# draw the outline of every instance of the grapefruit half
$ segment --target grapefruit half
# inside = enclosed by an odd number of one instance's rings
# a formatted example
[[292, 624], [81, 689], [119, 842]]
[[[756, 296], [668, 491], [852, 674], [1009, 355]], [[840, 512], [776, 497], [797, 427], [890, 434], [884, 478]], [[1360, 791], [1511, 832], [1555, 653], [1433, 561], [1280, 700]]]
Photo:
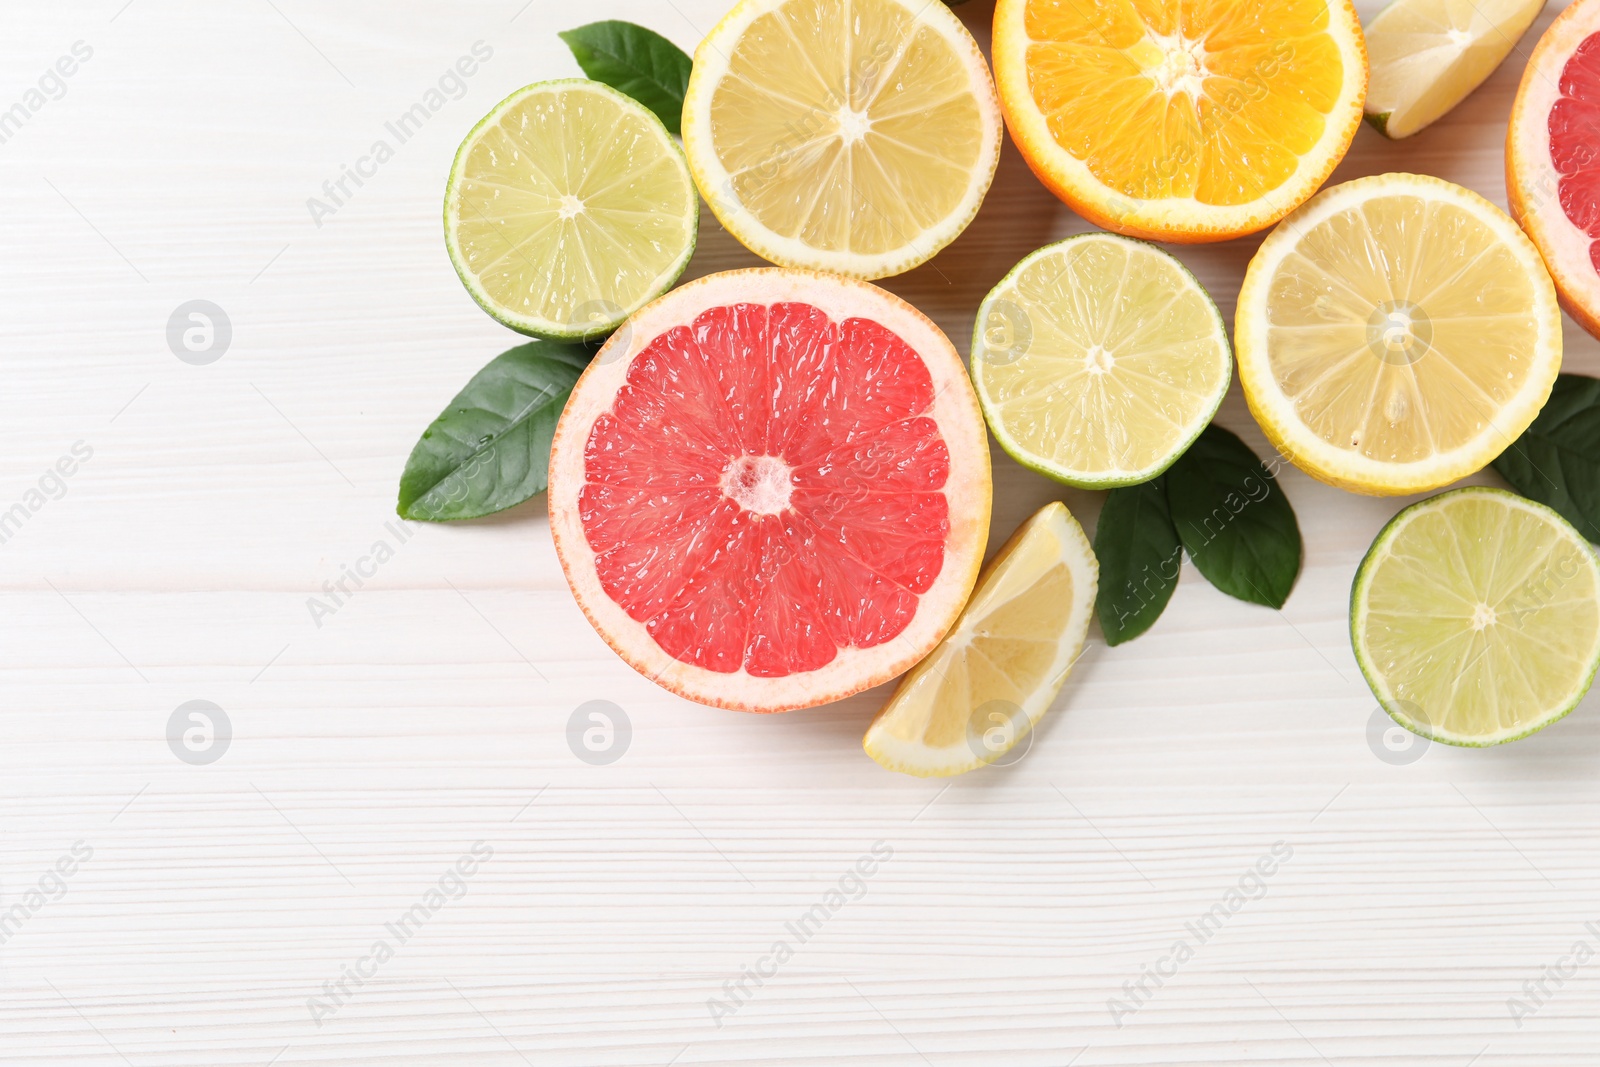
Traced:
[[800, 270], [754, 269], [715, 274], [684, 285], [643, 308], [602, 348], [576, 385], [556, 429], [551, 450], [549, 504], [553, 540], [572, 593], [594, 628], [627, 663], [658, 684], [695, 702], [742, 711], [780, 712], [834, 701], [889, 680], [925, 657], [953, 624], [973, 587], [984, 554], [991, 506], [991, 480], [983, 419], [958, 353], [938, 327], [901, 299], [865, 282]]
[[1590, 334], [1600, 337], [1600, 0], [1578, 0], [1557, 17], [1533, 50], [1517, 93], [1508, 130], [1506, 154], [1508, 204], [1512, 213], [1533, 241], [1545, 261], [1564, 307]]

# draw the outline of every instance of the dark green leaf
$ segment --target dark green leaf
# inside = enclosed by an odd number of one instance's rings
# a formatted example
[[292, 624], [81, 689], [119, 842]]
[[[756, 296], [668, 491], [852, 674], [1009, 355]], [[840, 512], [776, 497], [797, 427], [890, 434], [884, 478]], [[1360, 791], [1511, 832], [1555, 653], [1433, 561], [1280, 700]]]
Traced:
[[691, 58], [670, 41], [649, 29], [628, 22], [612, 20], [593, 23], [559, 33], [588, 77], [606, 84], [632, 97], [656, 114], [671, 133], [680, 134], [682, 107], [692, 65]]
[[1493, 467], [1521, 494], [1556, 509], [1591, 542], [1600, 542], [1600, 379], [1572, 374], [1560, 374], [1543, 409], [1525, 433], [1494, 461]]
[[1176, 585], [1180, 567], [1180, 542], [1169, 512], [1163, 476], [1143, 484], [1111, 490], [1099, 517], [1093, 547], [1101, 569], [1096, 611], [1108, 644], [1116, 645], [1141, 635], [1155, 622], [1165, 608]]
[[442, 521], [475, 518], [511, 507], [547, 489], [550, 445], [558, 417], [578, 377], [590, 359], [590, 350], [580, 345], [536, 340], [504, 352], [479, 371], [424, 433], [412, 451], [400, 480], [398, 513], [409, 520]]
[[1252, 450], [1231, 432], [1215, 425], [1209, 427], [1166, 473], [1166, 492], [1172, 518], [1185, 551], [1198, 569], [1215, 587], [1236, 598], [1280, 609], [1297, 578], [1302, 556], [1302, 540], [1293, 509], [1278, 483]]

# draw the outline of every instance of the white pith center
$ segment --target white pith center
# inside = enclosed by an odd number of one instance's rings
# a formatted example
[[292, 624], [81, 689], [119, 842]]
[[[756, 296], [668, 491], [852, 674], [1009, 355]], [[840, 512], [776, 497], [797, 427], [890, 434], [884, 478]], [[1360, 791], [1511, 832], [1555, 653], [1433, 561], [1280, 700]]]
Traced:
[[1104, 374], [1110, 371], [1114, 363], [1114, 358], [1111, 352], [1098, 344], [1090, 346], [1085, 355], [1085, 363], [1088, 371], [1092, 374]]
[[564, 194], [560, 200], [559, 215], [561, 219], [566, 220], [571, 219], [583, 213], [585, 209], [584, 201], [572, 194]]
[[756, 456], [747, 454], [733, 458], [723, 472], [720, 487], [723, 493], [746, 511], [764, 515], [777, 514], [787, 509], [793, 489], [790, 467], [780, 458], [772, 456]]
[[1497, 614], [1494, 609], [1485, 603], [1479, 603], [1474, 608], [1472, 619], [1472, 626], [1475, 631], [1481, 631], [1494, 624], [1497, 620]]
[[864, 139], [871, 128], [873, 122], [866, 111], [854, 111], [847, 105], [842, 105], [836, 115], [840, 135], [846, 145], [852, 145]]
[[1185, 92], [1198, 101], [1204, 94], [1203, 85], [1208, 73], [1204, 60], [1205, 50], [1203, 42], [1176, 34], [1168, 37], [1152, 37], [1153, 42], [1162, 54], [1160, 60], [1147, 72], [1155, 81], [1157, 85], [1169, 98]]
[[1473, 42], [1473, 36], [1469, 31], [1461, 29], [1451, 29], [1447, 34], [1448, 39], [1455, 48], [1463, 50]]

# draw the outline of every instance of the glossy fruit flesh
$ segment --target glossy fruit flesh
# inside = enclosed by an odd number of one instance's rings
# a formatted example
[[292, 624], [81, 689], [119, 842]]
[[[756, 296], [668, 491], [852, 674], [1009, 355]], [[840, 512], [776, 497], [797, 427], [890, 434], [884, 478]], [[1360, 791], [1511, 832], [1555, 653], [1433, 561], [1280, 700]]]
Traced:
[[1324, 0], [1222, 0], [1184, 5], [1036, 3], [1027, 6], [1028, 61], [1034, 99], [1058, 145], [1085, 163], [1098, 180], [1122, 195], [1141, 199], [1190, 198], [1207, 205], [1240, 205], [1257, 199], [1285, 184], [1321, 139], [1344, 82], [1343, 58], [1327, 29], [1330, 18]]
[[1002, 121], [988, 66], [972, 35], [942, 3], [919, 0], [743, 0], [701, 41], [684, 106], [683, 142], [696, 182], [726, 229], [754, 252], [774, 262], [873, 279], [903, 272], [928, 259], [966, 228], [988, 188], [998, 160]]
[[1448, 743], [1484, 746], [1523, 737], [1560, 717], [1576, 705], [1590, 685], [1600, 654], [1600, 571], [1592, 548], [1557, 513], [1503, 490], [1473, 486], [1428, 499], [1401, 512], [1378, 537], [1358, 572], [1352, 600], [1352, 638], [1360, 667], [1389, 714], [1413, 731]]
[[[1560, 95], [1548, 115], [1551, 160], [1558, 174], [1559, 199], [1566, 217], [1590, 238], [1600, 238], [1600, 142], [1600, 32], [1586, 38], [1565, 63], [1559, 83]], [[1591, 261], [1600, 272], [1600, 239], [1589, 244]]]
[[698, 200], [682, 153], [658, 119], [635, 101], [597, 82], [575, 79], [529, 85], [500, 103], [464, 140], [453, 165], [445, 203], [446, 247], [464, 285], [485, 310], [511, 328], [536, 336], [569, 339], [601, 337], [613, 330], [630, 314], [672, 285], [686, 267], [697, 238]]
[[786, 302], [717, 306], [657, 337], [634, 359], [610, 409], [596, 420], [586, 442], [579, 513], [602, 588], [672, 658], [712, 671], [773, 678], [822, 668], [844, 649], [879, 646], [901, 635], [940, 573], [950, 530], [949, 505], [942, 491], [950, 471], [950, 454], [931, 412], [936, 397], [929, 371], [916, 352], [887, 328], [861, 317], [836, 322], [814, 305]]

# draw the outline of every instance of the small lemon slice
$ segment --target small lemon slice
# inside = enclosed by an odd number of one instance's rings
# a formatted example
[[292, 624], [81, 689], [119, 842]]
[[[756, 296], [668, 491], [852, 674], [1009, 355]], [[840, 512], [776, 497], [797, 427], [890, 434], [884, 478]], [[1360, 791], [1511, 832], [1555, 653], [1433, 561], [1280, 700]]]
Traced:
[[686, 267], [695, 247], [699, 202], [681, 150], [657, 117], [634, 100], [596, 81], [569, 79], [527, 85], [502, 101], [465, 137], [452, 166], [444, 203], [446, 246], [454, 267], [470, 294], [490, 315], [518, 332], [549, 339], [586, 340], [607, 335], [636, 310], [671, 287]]
[[1148, 481], [1171, 465], [1211, 420], [1228, 388], [1233, 363], [1224, 319], [1203, 287], [1175, 257], [1144, 241], [1103, 233], [1085, 233], [1045, 247], [1023, 259], [979, 305], [970, 370], [989, 425], [1000, 445], [1018, 462], [1065, 483], [1084, 488], [1108, 488]]
[[974, 594], [953, 629], [927, 658], [910, 671], [865, 734], [864, 749], [885, 768], [919, 776], [954, 776], [997, 761], [1023, 739], [1050, 707], [1084, 644], [1097, 590], [1098, 565], [1087, 537], [1064, 505], [1052, 502], [1023, 525], [983, 571]]
[[1407, 138], [1444, 116], [1487, 79], [1515, 47], [1544, 6], [1546, 0], [1396, 0], [1369, 23], [1365, 30], [1370, 72], [1365, 114], [1374, 127], [1391, 139]]
[[1487, 746], [1524, 737], [1563, 717], [1584, 697], [1600, 664], [1600, 566], [1593, 548], [1555, 511], [1504, 490], [1473, 486], [1435, 496], [1403, 510], [1380, 533], [1358, 570], [1351, 599], [1351, 633], [1356, 658], [1375, 695], [1394, 720], [1422, 736], [1454, 745]]
[[1478, 194], [1431, 176], [1387, 173], [1344, 183], [1320, 193], [1275, 229], [1252, 259], [1238, 301], [1234, 337], [1241, 383], [1250, 408], [1273, 445], [1304, 472], [1336, 486], [1373, 495], [1396, 495], [1437, 489], [1483, 468], [1522, 434], [1546, 401], [1561, 365], [1562, 321], [1553, 283], [1535, 247], [1509, 217]]

